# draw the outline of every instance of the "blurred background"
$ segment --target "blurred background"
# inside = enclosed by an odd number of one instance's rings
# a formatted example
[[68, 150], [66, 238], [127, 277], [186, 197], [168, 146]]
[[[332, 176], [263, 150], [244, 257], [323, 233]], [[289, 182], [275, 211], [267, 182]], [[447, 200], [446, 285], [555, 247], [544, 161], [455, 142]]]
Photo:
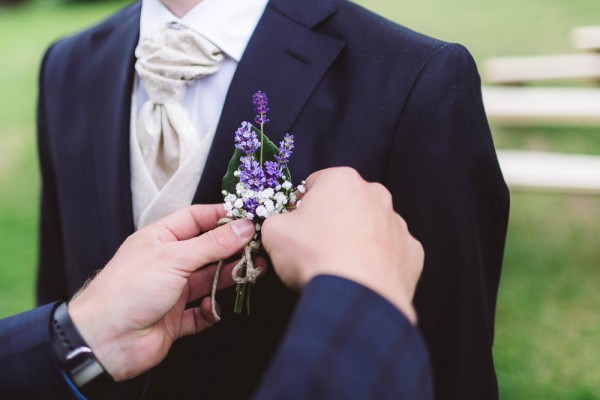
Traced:
[[[496, 318], [495, 357], [502, 399], [600, 399], [600, 195], [564, 193], [513, 187], [511, 216]], [[39, 181], [35, 142], [35, 111], [38, 68], [45, 48], [56, 39], [100, 20], [129, 1], [0, 0], [0, 205], [0, 317], [28, 309], [34, 305], [34, 287]], [[464, 44], [472, 52], [481, 69], [491, 57], [545, 55], [575, 52], [569, 37], [570, 29], [584, 25], [600, 25], [600, 0], [506, 0], [502, 1], [456, 0], [358, 0], [360, 4], [399, 23], [434, 37]], [[581, 123], [555, 124], [551, 122], [511, 125], [499, 120], [491, 125], [497, 148], [600, 155], [600, 124]], [[599, 87], [600, 78], [594, 81], [576, 80], [567, 84], [576, 87]], [[532, 86], [556, 86], [566, 84], [560, 81], [536, 82]]]

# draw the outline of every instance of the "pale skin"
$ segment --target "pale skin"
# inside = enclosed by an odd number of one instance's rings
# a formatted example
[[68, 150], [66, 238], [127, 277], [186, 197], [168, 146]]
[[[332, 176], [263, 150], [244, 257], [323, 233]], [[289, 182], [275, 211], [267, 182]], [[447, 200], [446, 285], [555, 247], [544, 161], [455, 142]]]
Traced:
[[[106, 370], [117, 381], [134, 377], [162, 361], [174, 341], [181, 337], [201, 332], [215, 323], [211, 310], [210, 292], [216, 267], [214, 263], [238, 253], [249, 241], [254, 232], [254, 226], [249, 220], [242, 220], [217, 228], [217, 221], [226, 215], [222, 205], [191, 206], [135, 233], [126, 240], [114, 257], [90, 285], [71, 301], [68, 306], [69, 314], [82, 335]], [[219, 286], [221, 288], [234, 284], [230, 273], [235, 263], [231, 263], [224, 268]], [[185, 310], [185, 304], [198, 299], [203, 299], [198, 307]]]
[[[254, 233], [254, 224], [246, 220], [239, 220], [217, 228], [217, 221], [226, 215], [222, 205], [197, 205], [180, 211], [137, 232], [128, 238], [101, 273], [69, 303], [68, 310], [75, 324], [102, 364], [116, 381], [132, 378], [160, 363], [174, 341], [181, 337], [201, 332], [214, 324], [209, 296], [217, 261], [235, 255], [247, 244]], [[275, 271], [287, 286], [300, 291], [311, 279], [319, 275], [334, 275], [354, 281], [381, 295], [408, 317], [411, 322], [416, 323], [416, 315], [412, 303], [415, 288], [423, 266], [424, 253], [420, 243], [411, 236], [403, 219], [393, 211], [390, 193], [381, 185], [364, 181], [357, 172], [349, 168], [333, 168], [315, 173], [307, 179], [307, 190], [298, 209], [288, 214], [271, 217], [264, 222], [262, 229], [262, 242], [272, 261]], [[231, 274], [235, 261], [226, 266], [222, 272], [219, 288], [233, 285]], [[186, 303], [202, 298], [199, 307], [185, 310]], [[257, 258], [258, 267], [266, 267], [265, 259]]]
[[356, 171], [350, 168], [333, 168], [312, 174], [307, 180], [307, 190], [301, 201], [301, 205], [292, 213], [271, 217], [264, 222], [262, 230], [262, 242], [272, 261], [275, 270], [285, 284], [298, 290], [317, 275], [336, 275], [359, 283], [373, 290], [392, 303], [415, 324], [416, 315], [412, 302], [417, 282], [423, 269], [424, 254], [421, 244], [411, 236], [404, 220], [393, 210], [391, 193], [379, 183], [365, 182]]
[[181, 18], [202, 1], [200, 0], [161, 0], [162, 3], [175, 15], [180, 18]]

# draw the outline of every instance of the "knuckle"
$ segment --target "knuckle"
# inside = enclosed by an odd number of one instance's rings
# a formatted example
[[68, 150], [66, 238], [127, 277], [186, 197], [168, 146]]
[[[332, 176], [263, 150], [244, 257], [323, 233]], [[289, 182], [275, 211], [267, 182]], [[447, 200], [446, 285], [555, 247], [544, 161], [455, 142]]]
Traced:
[[357, 181], [361, 179], [359, 174], [354, 168], [346, 166], [342, 166], [335, 169], [336, 172], [340, 179], [346, 180], [349, 181]]
[[169, 251], [169, 250], [168, 246], [162, 246], [158, 248], [155, 251], [154, 255], [156, 260], [159, 264], [163, 264], [168, 262], [173, 256], [173, 253]]
[[413, 237], [412, 240], [412, 244], [414, 248], [415, 253], [420, 257], [418, 258], [424, 258], [425, 252], [422, 243]]
[[[207, 238], [213, 247], [219, 252], [223, 252], [227, 251], [229, 247], [228, 245], [228, 241], [224, 234], [222, 229], [217, 229], [206, 232], [205, 234]], [[227, 228], [230, 230], [232, 229], [229, 227]]]
[[408, 226], [405, 220], [399, 214], [395, 214], [397, 215], [397, 219], [400, 229], [404, 232], [408, 232]]
[[376, 182], [370, 184], [374, 191], [377, 195], [383, 202], [386, 206], [391, 207], [393, 203], [392, 200], [392, 196], [390, 192], [383, 184]]
[[412, 240], [412, 247], [415, 257], [419, 262], [416, 266], [418, 272], [421, 273], [423, 270], [424, 265], [425, 253], [423, 246], [420, 241], [419, 241], [413, 237]]

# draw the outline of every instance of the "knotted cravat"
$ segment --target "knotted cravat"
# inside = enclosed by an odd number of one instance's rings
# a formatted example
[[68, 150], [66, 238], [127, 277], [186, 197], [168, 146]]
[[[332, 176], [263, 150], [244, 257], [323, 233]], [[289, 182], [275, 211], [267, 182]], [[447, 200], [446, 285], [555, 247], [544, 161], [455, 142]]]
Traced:
[[183, 106], [186, 88], [193, 80], [216, 72], [224, 58], [223, 52], [211, 42], [191, 29], [176, 23], [171, 23], [154, 32], [154, 34], [141, 40], [135, 52], [137, 59], [135, 67], [149, 99], [142, 107], [137, 119], [136, 131], [137, 139], [146, 166], [157, 188], [161, 189], [193, 150], [189, 144], [196, 140], [196, 132]]

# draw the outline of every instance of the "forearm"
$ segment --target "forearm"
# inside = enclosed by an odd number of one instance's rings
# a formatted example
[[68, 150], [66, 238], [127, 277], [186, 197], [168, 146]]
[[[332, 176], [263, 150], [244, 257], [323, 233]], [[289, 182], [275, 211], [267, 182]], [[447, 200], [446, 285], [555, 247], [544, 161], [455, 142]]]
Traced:
[[29, 399], [61, 400], [73, 398], [72, 393], [60, 372], [56, 358], [51, 349], [49, 330], [50, 319], [56, 304], [50, 304], [3, 320], [0, 324], [0, 365], [0, 398], [14, 399], [18, 398]]
[[321, 275], [309, 282], [304, 289], [286, 334], [256, 394], [256, 399], [298, 398], [324, 399], [335, 398], [390, 398], [425, 399], [432, 398], [431, 378], [427, 351], [418, 331], [393, 305], [372, 291], [353, 282], [338, 277]]

